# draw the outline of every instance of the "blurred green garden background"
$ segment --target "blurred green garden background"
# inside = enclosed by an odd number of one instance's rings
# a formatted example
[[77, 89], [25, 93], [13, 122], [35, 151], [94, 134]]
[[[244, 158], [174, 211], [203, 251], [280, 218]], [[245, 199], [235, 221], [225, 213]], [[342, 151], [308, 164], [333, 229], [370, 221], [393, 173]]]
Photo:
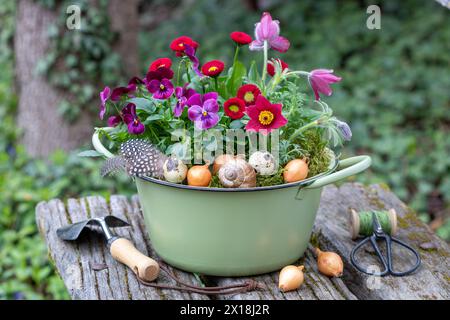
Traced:
[[[266, 0], [262, 1], [218, 0], [177, 1], [173, 0], [140, 0], [138, 6], [139, 70], [143, 75], [152, 59], [173, 54], [167, 49], [171, 39], [182, 34], [189, 35], [200, 43], [199, 54], [201, 60], [220, 59], [230, 63], [234, 49], [228, 34], [237, 30], [251, 33], [262, 11], [270, 11], [281, 23], [282, 34], [292, 41], [288, 53], [278, 55], [294, 69], [332, 68], [344, 80], [333, 87], [335, 95], [326, 99], [338, 117], [350, 123], [354, 139], [341, 151], [345, 156], [364, 153], [373, 156], [372, 169], [356, 178], [362, 183], [381, 183], [390, 188], [444, 239], [450, 240], [450, 76], [450, 11], [435, 1], [412, 0], [404, 1], [336, 1], [296, 1]], [[17, 124], [18, 101], [19, 97], [16, 82], [14, 42], [18, 1], [5, 0], [0, 3], [0, 293], [0, 299], [55, 299], [68, 298], [65, 288], [49, 261], [44, 244], [35, 227], [34, 209], [38, 201], [98, 194], [108, 197], [111, 193], [134, 194], [136, 186], [124, 176], [103, 179], [99, 175], [100, 160], [77, 157], [78, 151], [90, 148], [88, 139], [78, 150], [68, 151], [57, 150], [47, 157], [32, 157], [21, 143], [22, 129]], [[104, 85], [113, 86], [128, 80], [120, 66], [120, 57], [106, 54], [80, 59], [72, 49], [73, 32], [90, 43], [86, 50], [107, 50], [116, 38], [108, 33], [108, 19], [102, 19], [101, 9], [108, 1], [102, 0], [99, 11], [89, 14], [90, 1], [69, 1], [80, 4], [87, 17], [86, 27], [95, 24], [89, 31], [54, 31], [61, 23], [56, 21], [49, 35], [54, 43], [53, 54], [59, 50], [64, 56], [64, 71], [55, 82], [68, 83], [67, 90], [78, 89], [85, 93], [85, 100], [62, 104], [55, 111], [64, 113], [66, 121], [74, 121], [79, 113], [88, 112], [95, 115], [98, 110], [97, 95]], [[381, 7], [381, 30], [370, 30], [366, 27], [367, 7], [375, 3]], [[65, 10], [51, 0], [29, 0], [65, 18]], [[54, 64], [47, 60], [38, 65], [49, 78], [53, 75]], [[89, 77], [90, 84], [83, 85], [83, 76]], [[242, 56], [253, 57], [252, 52]], [[84, 72], [89, 65], [91, 73]]]

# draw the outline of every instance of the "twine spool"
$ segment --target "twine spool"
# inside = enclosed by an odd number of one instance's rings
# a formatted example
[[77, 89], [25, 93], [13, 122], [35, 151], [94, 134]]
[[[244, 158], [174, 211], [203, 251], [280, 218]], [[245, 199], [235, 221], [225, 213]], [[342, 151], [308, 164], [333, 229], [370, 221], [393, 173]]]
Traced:
[[350, 219], [352, 239], [358, 238], [358, 236], [370, 236], [373, 231], [373, 227], [372, 212], [375, 212], [376, 215], [384, 232], [390, 235], [395, 235], [397, 231], [397, 217], [396, 212], [393, 208], [387, 211], [363, 211], [359, 213], [352, 209], [351, 210], [350, 215]]

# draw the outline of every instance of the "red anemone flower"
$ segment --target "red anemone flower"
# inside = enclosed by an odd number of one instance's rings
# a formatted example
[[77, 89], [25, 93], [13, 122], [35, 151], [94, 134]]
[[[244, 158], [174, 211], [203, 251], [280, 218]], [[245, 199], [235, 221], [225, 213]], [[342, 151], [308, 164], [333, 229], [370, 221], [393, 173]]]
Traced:
[[244, 32], [236, 31], [231, 33], [230, 34], [230, 38], [235, 42], [240, 45], [243, 45], [248, 44], [252, 42], [252, 39], [250, 35]]
[[245, 101], [246, 106], [249, 106], [255, 104], [256, 99], [261, 93], [260, 89], [255, 85], [253, 84], [247, 84], [242, 86], [238, 89], [237, 96], [237, 97]]
[[210, 77], [217, 77], [224, 69], [224, 62], [223, 62], [219, 60], [212, 60], [210, 61], [205, 63], [202, 67], [202, 69], [201, 69], [203, 74]]
[[172, 62], [170, 58], [159, 58], [154, 61], [153, 61], [149, 67], [148, 71], [155, 71], [160, 68], [162, 67], [169, 68], [172, 66]]
[[[275, 73], [275, 69], [274, 62], [270, 61], [267, 64], [267, 71], [269, 75], [273, 77]], [[276, 59], [281, 65], [283, 71], [289, 67], [287, 63], [286, 63], [280, 59]]]
[[195, 51], [198, 47], [200, 45], [189, 37], [185, 36], [180, 36], [172, 41], [170, 45], [170, 48], [175, 52], [177, 56], [181, 56], [184, 55], [185, 48], [185, 44], [191, 46]]
[[263, 95], [259, 95], [256, 100], [255, 104], [249, 107], [247, 107], [246, 112], [250, 119], [245, 128], [248, 131], [253, 131], [260, 132], [265, 135], [269, 133], [273, 130], [281, 127], [287, 124], [288, 120], [282, 115], [282, 104], [271, 104]]
[[224, 111], [227, 116], [234, 120], [242, 118], [244, 116], [246, 105], [245, 107], [245, 103], [242, 99], [235, 97], [228, 99], [224, 104]]

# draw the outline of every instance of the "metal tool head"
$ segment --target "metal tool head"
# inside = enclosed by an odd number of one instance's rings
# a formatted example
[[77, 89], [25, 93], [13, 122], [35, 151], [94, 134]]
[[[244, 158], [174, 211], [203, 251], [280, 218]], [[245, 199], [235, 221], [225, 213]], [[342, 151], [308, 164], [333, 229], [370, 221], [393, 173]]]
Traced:
[[375, 212], [373, 211], [372, 211], [373, 229], [373, 233], [378, 236], [384, 234], [384, 232], [377, 216]]
[[64, 240], [77, 240], [80, 235], [85, 229], [90, 229], [89, 226], [99, 226], [105, 233], [104, 226], [109, 227], [121, 227], [130, 226], [127, 222], [121, 219], [111, 215], [93, 218], [83, 221], [79, 222], [57, 229], [57, 233], [58, 237]]

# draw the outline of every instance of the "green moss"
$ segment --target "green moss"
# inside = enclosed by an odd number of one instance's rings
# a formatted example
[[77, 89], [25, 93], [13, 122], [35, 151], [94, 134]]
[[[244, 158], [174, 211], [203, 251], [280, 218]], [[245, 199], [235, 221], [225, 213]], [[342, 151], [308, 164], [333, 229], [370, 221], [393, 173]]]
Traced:
[[311, 235], [310, 239], [310, 243], [314, 248], [319, 247], [319, 234], [313, 232]]
[[381, 182], [383, 183], [379, 183], [379, 185], [383, 190], [387, 191], [391, 191], [390, 187], [385, 183]]
[[210, 187], [215, 188], [221, 188], [223, 187], [220, 183], [219, 177], [217, 175], [213, 175], [211, 180]]
[[409, 227], [412, 226], [419, 226], [423, 225], [423, 224], [417, 216], [415, 212], [415, 211], [408, 207], [407, 206], [406, 211], [406, 212], [402, 217], [398, 215], [397, 218], [397, 222], [399, 227], [404, 229]]
[[257, 175], [256, 183], [257, 187], [270, 186], [283, 184], [284, 182], [283, 177], [283, 173], [284, 169], [280, 167], [277, 172], [276, 174], [269, 176], [263, 176]]

